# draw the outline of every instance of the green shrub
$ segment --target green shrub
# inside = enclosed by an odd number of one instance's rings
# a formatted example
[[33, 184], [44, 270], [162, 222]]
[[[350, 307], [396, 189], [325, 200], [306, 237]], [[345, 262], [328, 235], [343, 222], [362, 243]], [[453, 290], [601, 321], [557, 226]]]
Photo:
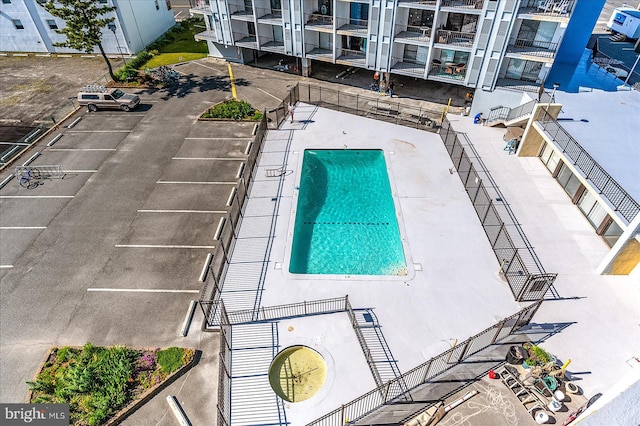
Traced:
[[179, 369], [182, 365], [183, 355], [183, 349], [176, 347], [171, 347], [164, 350], [159, 351], [158, 354], [157, 361], [163, 373], [170, 374], [175, 371]]
[[203, 114], [203, 118], [212, 118], [233, 119], [238, 120], [245, 119], [260, 120], [263, 114], [255, 110], [247, 101], [240, 101], [233, 99], [229, 99], [229, 100], [213, 106], [207, 112]]

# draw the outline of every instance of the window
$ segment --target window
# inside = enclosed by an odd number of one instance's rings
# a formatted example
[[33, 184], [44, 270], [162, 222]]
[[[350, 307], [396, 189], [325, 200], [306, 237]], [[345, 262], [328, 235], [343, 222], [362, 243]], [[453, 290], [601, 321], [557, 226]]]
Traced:
[[2, 3], [5, 4], [11, 4], [11, 0], [2, 0]]
[[171, 2], [170, 0], [166, 0], [166, 4], [167, 10], [171, 10], [172, 8]]
[[159, 10], [159, 5], [158, 0], [155, 0], [155, 6], [156, 10]]
[[108, 29], [113, 32], [115, 32], [116, 28], [116, 27], [115, 23], [111, 22], [107, 24]]
[[108, 2], [108, 0], [99, 0], [99, 3], [103, 4], [107, 4]]
[[602, 235], [606, 242], [611, 248], [617, 242], [618, 238], [622, 235], [623, 231], [621, 227], [613, 220], [608, 226]]
[[556, 151], [554, 150], [552, 145], [546, 143], [542, 151], [539, 156], [541, 160], [549, 170], [550, 172], [554, 173], [560, 158]]
[[604, 209], [600, 204], [592, 193], [585, 190], [578, 203], [578, 207], [587, 218], [594, 228], [598, 228], [602, 223], [607, 214]]
[[581, 182], [579, 180], [571, 171], [565, 164], [563, 164], [557, 178], [558, 181], [572, 199], [577, 193], [581, 186]]
[[58, 27], [55, 21], [56, 20], [47, 19], [46, 21], [50, 29], [58, 29]]
[[95, 94], [84, 94], [80, 97], [84, 100], [99, 100], [99, 95]]
[[12, 21], [16, 29], [20, 30], [24, 29], [24, 27], [22, 23], [19, 19], [13, 19]]

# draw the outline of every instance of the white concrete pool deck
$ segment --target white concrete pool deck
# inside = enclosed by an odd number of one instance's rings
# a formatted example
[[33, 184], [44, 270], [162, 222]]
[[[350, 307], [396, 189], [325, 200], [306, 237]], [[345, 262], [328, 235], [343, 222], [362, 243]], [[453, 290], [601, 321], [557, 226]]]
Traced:
[[[353, 309], [373, 309], [399, 370], [403, 373], [449, 348], [455, 340], [463, 341], [524, 307], [514, 301], [507, 284], [498, 275], [499, 266], [459, 177], [448, 170], [453, 167], [439, 135], [299, 103], [295, 113], [296, 121], [268, 134], [247, 209], [253, 211], [255, 223], [245, 218], [233, 256], [240, 261], [250, 256], [244, 249], [250, 247], [258, 255], [271, 219], [264, 207], [273, 200], [276, 178], [265, 178], [265, 169], [280, 167], [284, 149], [288, 149], [287, 173], [283, 178], [277, 218], [260, 305], [267, 306], [348, 296]], [[625, 361], [640, 354], [640, 342], [638, 285], [627, 277], [597, 276], [595, 268], [608, 249], [536, 158], [520, 158], [503, 151], [502, 130], [473, 125], [470, 117], [449, 116], [455, 130], [466, 133], [490, 171], [533, 244], [547, 272], [559, 272], [556, 286], [563, 300], [545, 302], [532, 322], [540, 324], [572, 324], [542, 345], [561, 359], [573, 359], [569, 369], [588, 395], [606, 390], [631, 368]], [[346, 148], [384, 149], [410, 273], [404, 277], [339, 277], [295, 276], [287, 272], [302, 154], [306, 148]], [[330, 372], [323, 390], [306, 402], [285, 405], [288, 423], [301, 426], [376, 387], [346, 313], [282, 320], [277, 327], [278, 350], [298, 343], [317, 348], [330, 362]], [[237, 291], [226, 281], [222, 297], [241, 308], [254, 305], [245, 292]], [[247, 393], [245, 403], [232, 401], [233, 424], [243, 424], [242, 404], [249, 410], [252, 398]], [[261, 208], [264, 219], [257, 218]], [[251, 287], [245, 278], [242, 285]]]

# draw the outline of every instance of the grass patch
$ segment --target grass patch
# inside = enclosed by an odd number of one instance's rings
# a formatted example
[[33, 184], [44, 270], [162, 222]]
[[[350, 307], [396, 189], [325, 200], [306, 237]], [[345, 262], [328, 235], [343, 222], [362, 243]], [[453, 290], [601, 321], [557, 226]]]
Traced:
[[150, 68], [155, 68], [163, 65], [167, 65], [199, 59], [203, 58], [207, 56], [207, 54], [197, 53], [186, 53], [162, 53], [155, 56], [146, 63], [145, 67]]
[[76, 425], [100, 425], [147, 390], [160, 383], [170, 374], [189, 362], [194, 354], [193, 350], [174, 347], [164, 350], [139, 350], [121, 346], [107, 347], [96, 347], [88, 342], [83, 348], [64, 347], [53, 350], [41, 371], [33, 382], [28, 382], [31, 393], [30, 403], [68, 403], [70, 407], [70, 423]]
[[229, 99], [221, 103], [215, 105], [207, 110], [202, 116], [202, 118], [215, 118], [224, 119], [249, 120], [258, 121], [262, 119], [263, 114], [259, 111], [253, 108], [248, 102], [233, 99]]

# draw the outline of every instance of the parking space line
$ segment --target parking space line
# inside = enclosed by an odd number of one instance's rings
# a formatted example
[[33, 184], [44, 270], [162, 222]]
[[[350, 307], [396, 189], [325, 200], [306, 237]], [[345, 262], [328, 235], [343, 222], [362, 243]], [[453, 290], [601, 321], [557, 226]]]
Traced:
[[0, 269], [8, 269], [13, 268], [13, 265], [0, 265]]
[[157, 210], [151, 209], [140, 209], [136, 212], [143, 213], [192, 213], [215, 214], [224, 214], [228, 212], [225, 210], [163, 210], [155, 209]]
[[199, 293], [199, 290], [187, 290], [165, 289], [130, 289], [108, 288], [88, 288], [87, 291], [90, 292], [127, 292], [150, 293]]
[[186, 137], [185, 140], [253, 140], [253, 138], [251, 137]]
[[113, 148], [50, 148], [49, 151], [114, 151], [117, 149]]
[[214, 161], [218, 160], [222, 161], [226, 160], [237, 161], [243, 161], [244, 159], [245, 158], [229, 157], [173, 157], [172, 160], [193, 160]]
[[11, 196], [0, 196], [0, 199], [18, 199], [22, 198], [27, 199], [40, 199], [59, 198], [74, 198], [74, 196], [55, 195], [51, 195], [47, 196], [47, 195], [42, 196], [22, 195], [15, 195]]
[[66, 174], [79, 173], [95, 173], [98, 171], [96, 170], [63, 170], [62, 172]]
[[238, 182], [213, 181], [158, 181], [155, 183], [162, 184], [181, 184], [204, 185], [228, 185], [226, 184], [234, 185]]
[[[122, 115], [116, 114], [101, 114], [97, 115], [87, 115], [84, 117], [122, 117]], [[133, 116], [138, 117], [142, 117], [146, 116], [146, 114], [140, 113], [129, 113], [125, 115], [128, 117]]]
[[214, 249], [216, 246], [209, 246], [187, 245], [163, 245], [141, 244], [116, 244], [115, 247], [118, 248], [158, 248], [181, 249]]
[[0, 230], [24, 230], [41, 229], [45, 229], [48, 227], [44, 226], [0, 226]]
[[256, 89], [275, 99], [279, 101], [282, 101], [282, 99], [275, 96], [271, 94], [260, 88], [255, 87], [257, 88]]
[[132, 131], [133, 130], [67, 130], [66, 134], [79, 133], [128, 133]]

